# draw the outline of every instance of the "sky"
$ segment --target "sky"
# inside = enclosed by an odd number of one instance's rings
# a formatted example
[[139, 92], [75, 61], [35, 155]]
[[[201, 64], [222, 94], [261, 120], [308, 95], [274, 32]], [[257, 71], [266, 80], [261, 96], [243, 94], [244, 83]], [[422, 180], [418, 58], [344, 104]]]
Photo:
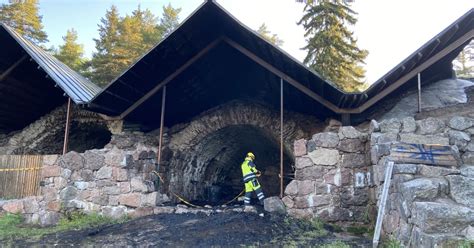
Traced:
[[[356, 0], [352, 5], [352, 9], [358, 12], [358, 22], [352, 29], [358, 41], [359, 47], [370, 51], [365, 64], [366, 73], [366, 80], [369, 84], [374, 82], [434, 36], [469, 10], [474, 7], [474, 2], [470, 0]], [[47, 46], [63, 44], [62, 38], [66, 33], [67, 29], [73, 28], [77, 30], [80, 42], [84, 45], [86, 54], [89, 58], [96, 47], [93, 39], [98, 37], [97, 25], [107, 9], [113, 4], [117, 6], [121, 15], [130, 14], [140, 4], [143, 9], [149, 9], [158, 16], [161, 16], [162, 6], [171, 3], [173, 7], [182, 9], [179, 19], [183, 20], [202, 4], [204, 0], [56, 0], [40, 0], [40, 13], [43, 17], [43, 23], [50, 41]], [[291, 0], [217, 0], [217, 2], [247, 26], [255, 30], [264, 22], [270, 31], [277, 34], [285, 42], [281, 48], [301, 62], [307, 53], [301, 49], [305, 44], [304, 29], [296, 24], [302, 15], [304, 5]], [[7, 0], [0, 0], [4, 4]]]

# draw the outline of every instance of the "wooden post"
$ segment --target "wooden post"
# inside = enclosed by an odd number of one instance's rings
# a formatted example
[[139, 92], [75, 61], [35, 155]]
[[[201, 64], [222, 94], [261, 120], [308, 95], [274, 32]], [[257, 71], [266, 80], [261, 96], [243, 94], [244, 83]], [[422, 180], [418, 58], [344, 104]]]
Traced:
[[348, 113], [343, 113], [345, 114], [341, 114], [341, 121], [343, 126], [349, 126], [351, 125], [350, 114]]
[[385, 210], [386, 202], [388, 197], [391, 181], [392, 174], [394, 163], [393, 161], [389, 161], [386, 165], [388, 166], [385, 169], [385, 178], [381, 196], [377, 219], [374, 233], [373, 242], [373, 248], [377, 248], [379, 243], [380, 236], [383, 220]]
[[159, 173], [159, 169], [161, 161], [162, 143], [163, 135], [164, 121], [166, 97], [166, 86], [167, 85], [163, 86], [162, 97], [161, 111], [160, 124], [159, 140], [158, 157], [158, 162], [157, 160], [158, 167], [157, 169]]
[[421, 113], [421, 73], [418, 73], [418, 113]]
[[70, 125], [70, 121], [71, 103], [71, 98], [68, 98], [67, 111], [66, 118], [66, 122], [64, 138], [63, 149], [63, 155], [67, 153], [68, 149], [68, 142]]
[[283, 198], [283, 179], [284, 175], [283, 160], [283, 151], [284, 147], [283, 142], [283, 111], [284, 107], [283, 88], [283, 80], [281, 77], [280, 98], [280, 198]]

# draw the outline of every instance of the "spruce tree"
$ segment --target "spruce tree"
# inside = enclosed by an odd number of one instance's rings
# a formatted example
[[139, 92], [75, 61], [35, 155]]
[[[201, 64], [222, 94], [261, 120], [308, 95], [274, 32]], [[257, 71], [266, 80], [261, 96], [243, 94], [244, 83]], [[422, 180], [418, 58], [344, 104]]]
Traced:
[[7, 4], [2, 4], [0, 7], [0, 21], [6, 24], [16, 30], [19, 34], [28, 39], [34, 43], [39, 45], [48, 41], [47, 35], [43, 30], [42, 17], [39, 13], [38, 0], [9, 0]]
[[100, 85], [105, 85], [113, 79], [126, 68], [128, 64], [118, 58], [122, 58], [126, 55], [119, 53], [121, 52], [118, 47], [120, 32], [120, 19], [118, 11], [115, 6], [111, 6], [110, 10], [107, 10], [104, 18], [101, 18], [101, 22], [98, 26], [99, 38], [94, 40], [96, 44], [96, 48], [97, 52], [93, 54], [93, 57], [91, 63], [93, 72], [91, 78], [94, 82]]
[[473, 78], [474, 76], [474, 41], [471, 41], [459, 54], [453, 62], [453, 66], [456, 73], [456, 76], [462, 78]]
[[83, 45], [77, 43], [77, 39], [78, 37], [77, 32], [73, 29], [69, 29], [71, 30], [67, 30], [66, 36], [62, 36], [64, 44], [60, 46], [55, 56], [57, 58], [72, 69], [78, 72], [82, 72], [84, 69], [84, 65], [86, 61], [84, 57], [84, 50]]
[[179, 13], [181, 12], [181, 8], [177, 8], [177, 9], [173, 8], [169, 2], [168, 6], [163, 6], [163, 15], [161, 19], [160, 18], [160, 22], [159, 26], [163, 36], [164, 37], [168, 36], [172, 31], [178, 27], [179, 23]]
[[126, 68], [131, 64], [140, 56], [144, 53], [147, 46], [143, 41], [143, 37], [141, 31], [141, 24], [138, 19], [131, 16], [125, 16], [121, 21], [119, 26], [119, 30], [120, 34], [118, 38], [117, 45], [117, 53], [115, 59], [119, 61], [119, 63], [125, 65]]
[[163, 36], [162, 31], [158, 26], [158, 19], [149, 9], [141, 10], [140, 5], [137, 10], [133, 11], [132, 16], [138, 22], [143, 41], [143, 53], [147, 51], [152, 47], [156, 45], [160, 41], [161, 41]]
[[268, 28], [264, 22], [258, 29], [257, 32], [262, 36], [268, 41], [273, 44], [277, 46], [282, 46], [284, 42], [283, 40], [279, 38], [277, 34], [272, 34], [268, 29]]
[[360, 91], [364, 84], [365, 71], [361, 65], [368, 54], [368, 51], [357, 48], [357, 41], [353, 36], [353, 32], [346, 27], [349, 25], [354, 25], [357, 21], [356, 14], [344, 0], [318, 0], [316, 1], [306, 1], [306, 5], [304, 10], [304, 14], [298, 24], [304, 26], [307, 44], [303, 49], [308, 51], [304, 62], [318, 73], [324, 78], [330, 80], [343, 90], [349, 92], [353, 92]]

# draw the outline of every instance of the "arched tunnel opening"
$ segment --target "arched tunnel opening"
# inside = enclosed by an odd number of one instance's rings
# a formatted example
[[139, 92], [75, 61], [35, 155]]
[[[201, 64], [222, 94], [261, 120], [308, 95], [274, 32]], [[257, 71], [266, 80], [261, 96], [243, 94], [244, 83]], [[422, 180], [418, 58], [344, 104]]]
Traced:
[[[193, 155], [188, 154], [180, 164], [184, 166], [182, 182], [186, 195], [195, 202], [215, 205], [222, 204], [235, 197], [243, 190], [244, 186], [242, 179], [241, 163], [243, 162], [247, 153], [251, 151], [256, 155], [255, 164], [262, 174], [258, 179], [266, 196], [275, 196], [280, 194], [280, 180], [279, 176], [280, 170], [280, 145], [279, 140], [268, 131], [262, 128], [250, 125], [231, 125], [218, 130], [209, 134], [198, 142], [196, 146], [192, 148]], [[284, 168], [285, 174], [293, 173], [293, 158], [285, 148], [284, 155]], [[284, 176], [284, 187], [292, 180]]]

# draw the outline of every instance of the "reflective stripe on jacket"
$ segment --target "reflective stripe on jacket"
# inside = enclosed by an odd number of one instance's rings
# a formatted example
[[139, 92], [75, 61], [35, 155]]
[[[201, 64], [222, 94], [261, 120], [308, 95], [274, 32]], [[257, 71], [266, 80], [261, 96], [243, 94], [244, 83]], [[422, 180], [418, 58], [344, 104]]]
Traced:
[[250, 181], [255, 178], [256, 178], [256, 174], [257, 170], [255, 167], [255, 165], [251, 160], [247, 159], [245, 159], [241, 166], [242, 170], [243, 178], [243, 182], [245, 183]]

